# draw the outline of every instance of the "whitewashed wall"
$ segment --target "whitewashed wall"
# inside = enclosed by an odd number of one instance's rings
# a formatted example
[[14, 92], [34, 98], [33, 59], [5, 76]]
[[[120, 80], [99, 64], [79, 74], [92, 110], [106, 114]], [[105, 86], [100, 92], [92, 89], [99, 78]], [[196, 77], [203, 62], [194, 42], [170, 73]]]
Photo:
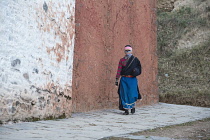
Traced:
[[75, 28], [75, 0], [58, 0], [60, 1], [52, 0], [0, 0], [0, 118], [1, 122], [20, 120], [28, 120], [48, 118], [63, 116], [70, 117], [71, 111], [72, 81], [73, 59]]

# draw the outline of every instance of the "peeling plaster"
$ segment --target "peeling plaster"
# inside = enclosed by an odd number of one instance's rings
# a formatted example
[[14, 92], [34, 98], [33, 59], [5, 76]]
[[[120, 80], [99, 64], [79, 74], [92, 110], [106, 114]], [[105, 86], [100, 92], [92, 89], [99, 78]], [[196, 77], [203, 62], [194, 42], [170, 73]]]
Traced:
[[0, 34], [1, 49], [0, 56], [0, 66], [5, 66], [0, 68], [1, 73], [0, 74], [0, 120], [4, 121], [15, 120], [22, 120], [34, 117], [41, 119], [48, 118], [49, 116], [53, 117], [65, 116], [67, 117], [71, 115], [72, 95], [72, 81], [73, 59], [74, 46], [75, 28], [75, 0], [65, 0], [53, 1], [49, 0], [29, 1], [22, 0], [14, 1], [1, 0], [0, 5], [1, 9], [0, 10], [1, 16], [0, 23], [1, 31], [5, 34]]

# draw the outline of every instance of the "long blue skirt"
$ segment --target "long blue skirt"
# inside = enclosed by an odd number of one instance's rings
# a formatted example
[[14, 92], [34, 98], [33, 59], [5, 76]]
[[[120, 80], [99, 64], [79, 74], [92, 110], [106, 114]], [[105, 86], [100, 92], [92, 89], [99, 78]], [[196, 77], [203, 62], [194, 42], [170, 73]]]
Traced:
[[119, 109], [122, 110], [126, 109], [130, 109], [134, 108], [137, 100], [137, 99], [141, 98], [139, 96], [138, 82], [136, 77], [121, 77], [120, 83], [118, 91], [120, 100], [119, 103]]

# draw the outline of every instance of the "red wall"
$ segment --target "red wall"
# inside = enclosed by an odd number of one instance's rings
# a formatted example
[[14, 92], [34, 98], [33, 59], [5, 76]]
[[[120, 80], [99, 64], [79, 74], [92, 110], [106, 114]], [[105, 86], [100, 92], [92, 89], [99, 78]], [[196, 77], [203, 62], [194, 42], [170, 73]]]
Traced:
[[140, 59], [143, 69], [142, 75], [138, 77], [140, 90], [143, 97], [143, 99], [138, 105], [147, 105], [157, 103], [159, 99], [157, 80], [157, 65], [156, 44], [157, 46], [156, 37], [156, 0], [76, 0], [76, 36], [74, 52], [73, 89], [73, 95], [72, 99], [73, 103], [73, 112], [86, 111], [107, 108], [118, 108], [118, 100], [117, 87], [114, 85], [115, 81], [115, 77], [119, 60], [124, 56], [124, 46], [128, 44], [132, 45], [134, 54], [136, 56]]

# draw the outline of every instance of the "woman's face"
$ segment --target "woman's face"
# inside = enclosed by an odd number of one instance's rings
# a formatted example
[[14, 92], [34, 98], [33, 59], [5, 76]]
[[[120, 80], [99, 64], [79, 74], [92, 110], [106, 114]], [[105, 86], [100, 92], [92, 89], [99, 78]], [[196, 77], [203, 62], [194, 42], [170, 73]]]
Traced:
[[132, 52], [132, 50], [126, 50], [124, 51], [126, 55], [133, 53]]

